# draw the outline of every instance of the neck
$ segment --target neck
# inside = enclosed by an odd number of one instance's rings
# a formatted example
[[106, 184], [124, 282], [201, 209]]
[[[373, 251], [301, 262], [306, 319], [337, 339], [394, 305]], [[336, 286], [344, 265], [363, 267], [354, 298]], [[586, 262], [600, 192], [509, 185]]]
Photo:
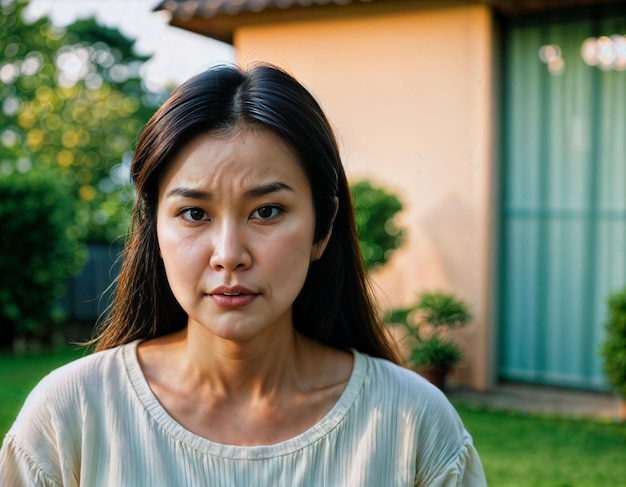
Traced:
[[287, 333], [265, 337], [257, 337], [253, 340], [239, 342], [221, 339], [207, 333], [205, 329], [195, 326], [189, 326], [181, 332], [179, 347], [183, 355], [181, 364], [201, 383], [208, 385], [215, 391], [227, 395], [232, 393], [262, 396], [275, 393], [298, 382], [299, 376], [307, 368], [305, 364], [313, 343], [292, 329]]

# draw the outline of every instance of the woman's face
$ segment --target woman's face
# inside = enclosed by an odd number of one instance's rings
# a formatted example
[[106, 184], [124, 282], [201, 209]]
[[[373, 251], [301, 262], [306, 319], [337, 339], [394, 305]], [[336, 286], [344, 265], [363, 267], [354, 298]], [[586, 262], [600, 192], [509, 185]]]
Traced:
[[188, 326], [200, 326], [216, 337], [237, 341], [245, 341], [259, 335], [283, 332], [292, 326], [291, 315], [293, 303], [304, 283], [311, 261], [320, 256], [326, 243], [313, 244], [315, 219], [310, 184], [295, 156], [276, 134], [266, 129], [258, 128], [236, 128], [227, 134], [203, 134], [193, 139], [179, 151], [164, 174], [159, 186], [157, 218], [158, 241], [168, 280], [174, 295], [189, 317]]

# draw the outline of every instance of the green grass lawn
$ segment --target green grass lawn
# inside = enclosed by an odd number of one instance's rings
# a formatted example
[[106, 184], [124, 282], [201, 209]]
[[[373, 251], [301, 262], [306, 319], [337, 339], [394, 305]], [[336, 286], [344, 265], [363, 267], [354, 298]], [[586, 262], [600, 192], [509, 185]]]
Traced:
[[[626, 425], [621, 424], [534, 416], [472, 408], [457, 403], [456, 406], [467, 428], [471, 432], [485, 468], [490, 487], [613, 487], [626, 486]], [[85, 354], [84, 349], [66, 349], [53, 352], [34, 355], [10, 356], [0, 354], [0, 437], [5, 435], [28, 393], [41, 377], [60, 365]]]
[[626, 424], [536, 416], [471, 408], [455, 404], [467, 428], [471, 433], [482, 460], [490, 487], [601, 487], [626, 487]]

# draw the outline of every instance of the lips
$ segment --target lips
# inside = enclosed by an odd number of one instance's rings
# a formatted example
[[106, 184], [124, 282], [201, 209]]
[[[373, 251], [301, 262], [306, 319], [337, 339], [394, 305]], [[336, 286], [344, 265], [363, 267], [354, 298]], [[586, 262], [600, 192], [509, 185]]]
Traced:
[[213, 302], [220, 307], [227, 308], [237, 308], [246, 306], [250, 304], [256, 299], [259, 294], [245, 287], [237, 285], [238, 286], [219, 286], [208, 293]]

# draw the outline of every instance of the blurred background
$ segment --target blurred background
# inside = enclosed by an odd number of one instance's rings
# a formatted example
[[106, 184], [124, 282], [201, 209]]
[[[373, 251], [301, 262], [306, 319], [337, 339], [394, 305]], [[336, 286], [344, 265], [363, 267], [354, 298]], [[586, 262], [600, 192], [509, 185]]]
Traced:
[[156, 1], [106, 1], [34, 0], [30, 2], [3, 0], [0, 4], [0, 220], [3, 235], [0, 251], [0, 348], [24, 347], [27, 342], [51, 342], [57, 332], [87, 338], [97, 317], [104, 311], [109, 295], [101, 297], [117, 273], [113, 265], [124, 242], [133, 195], [129, 183], [129, 169], [135, 141], [145, 122], [174, 87], [190, 76], [215, 63], [234, 61], [232, 46], [168, 26], [168, 13], [153, 11]]
[[170, 27], [169, 22], [171, 15], [165, 10], [153, 10], [160, 4], [159, 0], [134, 0], [130, 2], [123, 0], [29, 0], [24, 11], [24, 19], [29, 22], [47, 15], [55, 26], [65, 27], [80, 19], [94, 18], [99, 25], [116, 29], [124, 36], [133, 42], [133, 51], [141, 56], [149, 57], [140, 68], [142, 78], [147, 87], [155, 89], [178, 85], [188, 78], [213, 64], [234, 61], [235, 53], [232, 45], [181, 29]]
[[453, 371], [452, 382], [482, 391], [504, 381], [602, 391], [611, 389], [600, 348], [607, 338], [608, 297], [626, 287], [626, 3], [622, 1], [548, 0], [384, 0], [197, 0], [135, 1], [0, 0], [0, 159], [2, 247], [0, 287], [0, 338], [6, 349], [34, 338], [50, 341], [57, 324], [77, 324], [88, 332], [108, 301], [107, 288], [115, 274], [114, 262], [124, 240], [133, 195], [127, 179], [134, 143], [144, 123], [175, 85], [214, 63], [267, 61], [280, 65], [301, 80], [317, 97], [336, 129], [349, 176], [354, 181], [369, 181], [392, 205], [388, 218], [376, 216], [374, 200], [362, 199], [358, 219], [389, 229], [390, 244], [362, 246], [367, 256], [379, 258], [370, 268], [379, 301], [385, 310], [413, 310], [421, 293], [437, 290], [461, 299], [468, 307], [469, 326], [454, 332], [465, 359]]

